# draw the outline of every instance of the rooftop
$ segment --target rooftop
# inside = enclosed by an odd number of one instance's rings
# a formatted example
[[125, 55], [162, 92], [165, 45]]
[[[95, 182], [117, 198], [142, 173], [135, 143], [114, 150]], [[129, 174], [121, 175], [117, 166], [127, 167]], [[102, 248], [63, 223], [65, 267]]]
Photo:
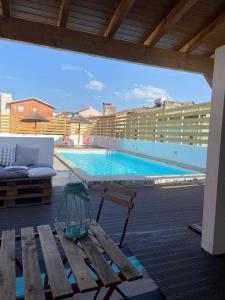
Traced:
[[31, 98], [28, 98], [16, 100], [11, 101], [8, 103], [9, 105], [22, 102], [27, 101], [36, 101], [48, 106], [53, 108], [54, 110], [55, 108], [56, 107], [44, 101], [34, 97], [29, 97]]

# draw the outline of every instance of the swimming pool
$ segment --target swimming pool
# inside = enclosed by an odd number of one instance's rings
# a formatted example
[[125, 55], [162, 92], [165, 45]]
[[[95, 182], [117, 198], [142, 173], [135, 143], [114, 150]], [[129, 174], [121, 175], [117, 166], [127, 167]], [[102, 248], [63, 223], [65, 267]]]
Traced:
[[60, 151], [60, 156], [64, 158], [86, 173], [91, 176], [113, 176], [140, 175], [188, 175], [194, 172], [187, 170], [174, 166], [168, 164], [162, 163], [134, 155], [129, 154], [117, 151], [106, 150], [104, 151], [76, 151], [72, 152], [68, 151]]

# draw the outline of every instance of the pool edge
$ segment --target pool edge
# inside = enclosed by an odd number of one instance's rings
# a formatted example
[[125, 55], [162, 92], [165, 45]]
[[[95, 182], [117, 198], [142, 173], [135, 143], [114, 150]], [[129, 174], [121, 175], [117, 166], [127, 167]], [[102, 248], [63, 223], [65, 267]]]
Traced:
[[[79, 168], [69, 160], [61, 156], [60, 153], [62, 151], [69, 150], [67, 149], [62, 149], [61, 147], [60, 151], [55, 150], [54, 153], [55, 157], [58, 159], [69, 169], [82, 181], [90, 187], [96, 187], [101, 186], [107, 183], [117, 183], [129, 186], [145, 186], [162, 185], [185, 184], [204, 184], [205, 178], [205, 174], [200, 172], [191, 174], [167, 175], [126, 175], [126, 178], [124, 175], [104, 176], [91, 176]], [[71, 151], [77, 149], [69, 149]], [[196, 172], [195, 170], [192, 171]]]

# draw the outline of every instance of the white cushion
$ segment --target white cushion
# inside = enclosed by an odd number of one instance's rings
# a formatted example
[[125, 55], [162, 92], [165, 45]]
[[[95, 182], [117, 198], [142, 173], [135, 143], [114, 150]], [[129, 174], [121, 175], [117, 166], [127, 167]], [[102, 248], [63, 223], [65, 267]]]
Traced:
[[13, 146], [4, 145], [0, 145], [0, 165], [5, 167], [14, 165], [15, 160], [15, 147]]
[[18, 145], [16, 145], [15, 164], [16, 165], [29, 166], [36, 165], [38, 161], [39, 153], [39, 148], [35, 148], [25, 147]]
[[56, 173], [52, 168], [48, 167], [39, 167], [35, 168], [32, 168], [28, 170], [28, 176], [31, 177], [51, 177], [56, 175]]
[[5, 169], [10, 169], [8, 170], [15, 169], [19, 169], [28, 170], [28, 167], [26, 166], [7, 166], [9, 167], [5, 167]]

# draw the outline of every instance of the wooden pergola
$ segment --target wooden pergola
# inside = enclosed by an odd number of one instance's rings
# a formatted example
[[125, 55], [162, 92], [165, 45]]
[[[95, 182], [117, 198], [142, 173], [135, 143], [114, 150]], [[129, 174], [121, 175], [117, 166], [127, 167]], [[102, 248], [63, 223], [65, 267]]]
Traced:
[[224, 106], [225, 84], [225, 47], [220, 47], [225, 45], [225, 0], [72, 0], [0, 0], [0, 38], [25, 42], [60, 49], [79, 52], [154, 66], [183, 70], [203, 74], [213, 89], [211, 120], [208, 153], [207, 178], [203, 222], [203, 230], [202, 247], [212, 254], [225, 253], [225, 200], [225, 192], [223, 188], [225, 184], [225, 156], [222, 150], [225, 145], [225, 117]]
[[68, 50], [114, 58], [151, 65], [201, 73], [211, 82], [212, 78], [213, 58], [211, 58], [216, 48], [225, 42], [224, 30], [225, 10], [225, 5], [223, 0], [135, 0], [49, 0], [0, 0], [0, 37]]

